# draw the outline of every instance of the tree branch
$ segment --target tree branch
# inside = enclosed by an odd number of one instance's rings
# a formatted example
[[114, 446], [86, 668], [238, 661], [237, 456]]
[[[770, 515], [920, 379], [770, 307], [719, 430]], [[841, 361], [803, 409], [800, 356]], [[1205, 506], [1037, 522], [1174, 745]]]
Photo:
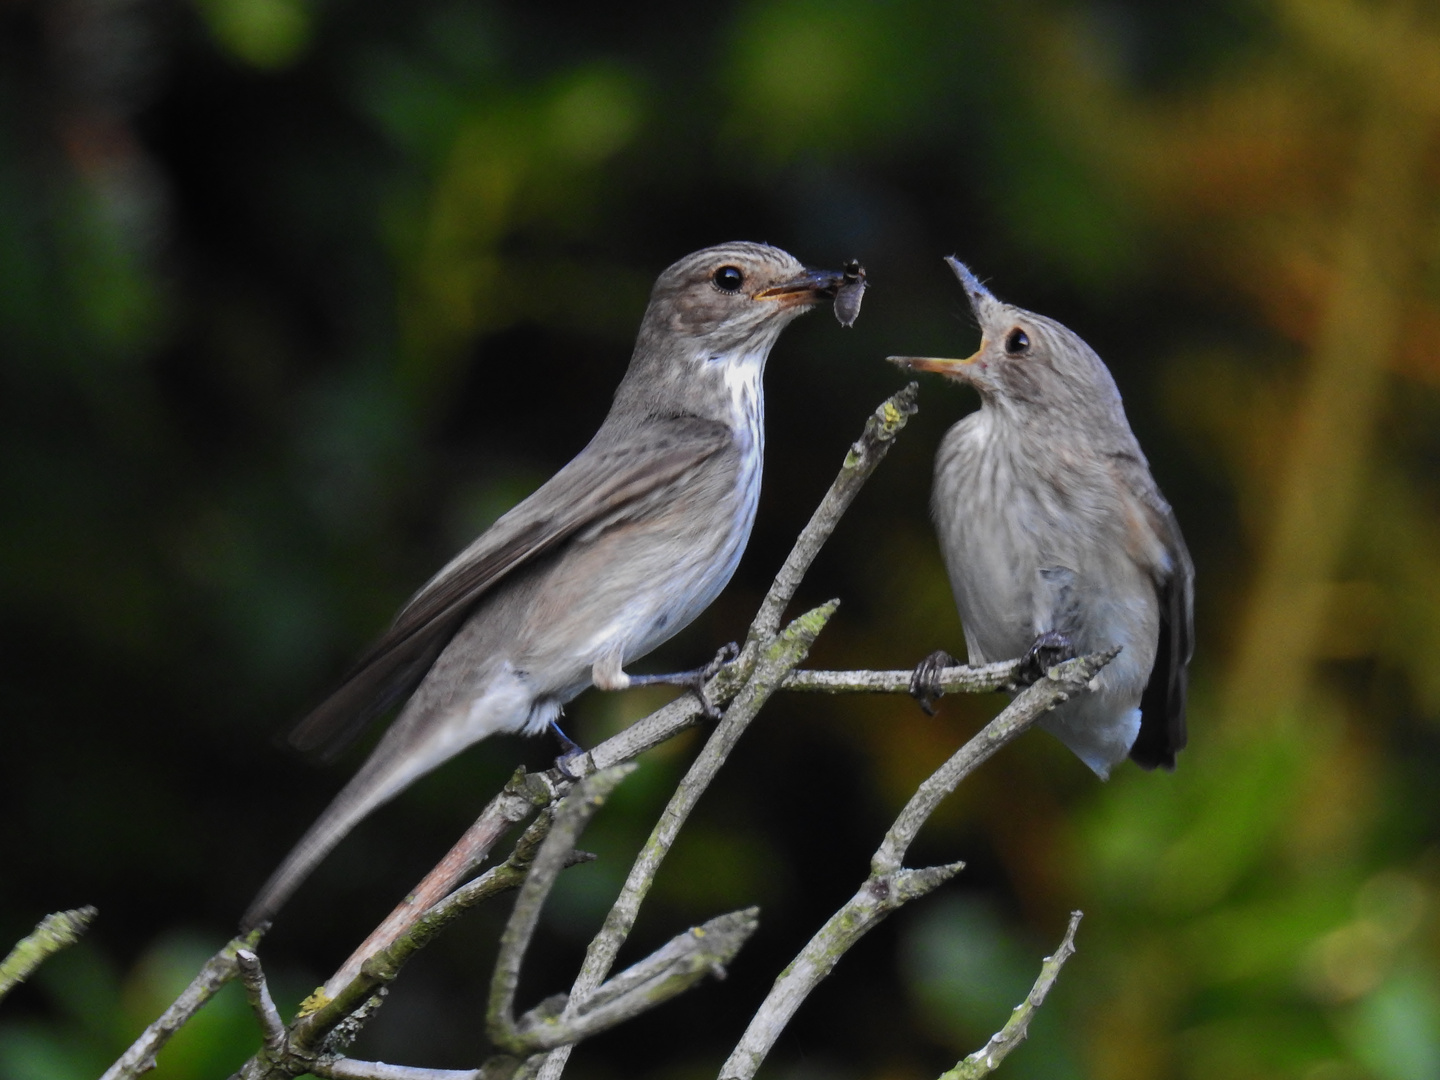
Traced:
[[94, 906], [86, 906], [47, 915], [39, 922], [32, 933], [19, 941], [0, 964], [0, 1001], [15, 987], [25, 981], [49, 957], [76, 943], [98, 913]]
[[1029, 1024], [1058, 977], [1061, 968], [1074, 952], [1074, 937], [1083, 913], [1077, 910], [1073, 912], [1061, 943], [1055, 953], [1043, 960], [1040, 974], [1025, 1000], [1013, 1010], [1010, 1018], [1001, 1030], [991, 1037], [986, 1046], [966, 1057], [953, 1068], [942, 1074], [939, 1080], [978, 1080], [994, 1071], [1009, 1053], [1027, 1037]]
[[245, 988], [247, 999], [261, 1027], [265, 1049], [275, 1053], [282, 1048], [286, 1037], [285, 1026], [277, 1010], [269, 990], [258, 955], [251, 949], [243, 948], [236, 951], [236, 960], [241, 981]]
[[[909, 693], [913, 670], [855, 670], [837, 671], [815, 670], [795, 670], [787, 676], [781, 688], [788, 691], [831, 693]], [[977, 667], [959, 665], [942, 669], [939, 673], [940, 688], [946, 693], [981, 693], [1012, 688], [1016, 683], [1021, 665], [1020, 660], [1010, 660]]]
[[521, 1018], [516, 1027], [518, 1038], [506, 1049], [531, 1054], [577, 1043], [643, 1013], [684, 992], [708, 974], [723, 979], [726, 967], [758, 926], [758, 908], [752, 908], [719, 916], [672, 939], [663, 947], [602, 985], [576, 1011], [555, 1011], [564, 999], [544, 1002]]
[[[633, 927], [641, 905], [660, 867], [692, 810], [743, 734], [773, 692], [803, 659], [837, 607], [838, 601], [832, 601], [797, 618], [765, 648], [743, 690], [735, 697], [676, 790], [633, 865], [626, 882], [599, 931], [591, 943], [570, 995], [567, 1015], [573, 1015], [586, 1008]], [[561, 1074], [570, 1054], [568, 1045], [551, 1054], [539, 1072], [540, 1080], [554, 1080]]]
[[190, 984], [159, 1018], [146, 1028], [126, 1052], [102, 1075], [101, 1080], [129, 1080], [155, 1067], [155, 1056], [173, 1034], [207, 1003], [214, 994], [237, 973], [236, 952], [242, 948], [255, 948], [264, 931], [257, 929], [229, 942], [205, 963]]
[[1020, 693], [1011, 704], [965, 744], [945, 763], [920, 785], [890, 829], [872, 861], [872, 873], [878, 876], [896, 871], [919, 830], [938, 805], [966, 777], [1004, 745], [1026, 730], [1042, 715], [1076, 694], [1086, 692], [1093, 677], [1121, 651], [1117, 648], [1067, 661], [1050, 668], [1046, 675]]
[[638, 766], [627, 762], [581, 780], [556, 810], [554, 822], [531, 867], [501, 939], [500, 951], [496, 961], [487, 1013], [487, 1029], [492, 1041], [503, 1049], [525, 1053], [532, 1052], [518, 1030], [513, 1014], [514, 994], [518, 985], [520, 966], [538, 921], [541, 908], [584, 827], [617, 785]]
[[1020, 693], [1013, 702], [922, 783], [893, 824], [872, 859], [870, 876], [856, 894], [817, 932], [777, 980], [719, 1073], [721, 1080], [751, 1080], [783, 1030], [810, 992], [828, 975], [845, 951], [897, 907], [929, 892], [961, 870], [962, 862], [910, 871], [900, 865], [917, 832], [945, 796], [998, 749], [1022, 733], [1050, 708], [1085, 690], [1093, 677], [1119, 650], [1074, 659], [1051, 668], [1044, 677]]
[[860, 438], [853, 444], [842, 465], [841, 471], [802, 531], [761, 605], [753, 622], [738, 664], [747, 670], [767, 641], [775, 636], [784, 613], [810, 565], [861, 488], [883, 458], [911, 415], [917, 412], [918, 384], [911, 382], [879, 406], [868, 420]]

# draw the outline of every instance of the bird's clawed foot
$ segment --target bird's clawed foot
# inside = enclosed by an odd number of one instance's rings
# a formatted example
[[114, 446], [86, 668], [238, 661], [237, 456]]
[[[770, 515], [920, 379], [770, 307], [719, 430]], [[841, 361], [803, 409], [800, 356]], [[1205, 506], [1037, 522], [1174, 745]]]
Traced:
[[958, 662], [955, 657], [943, 650], [937, 650], [919, 663], [913, 672], [909, 687], [909, 693], [915, 698], [927, 715], [934, 715], [936, 702], [944, 693], [940, 680], [940, 673], [944, 668], [956, 666]]
[[694, 672], [688, 674], [693, 677], [693, 682], [682, 684], [692, 691], [700, 702], [702, 712], [708, 720], [718, 720], [722, 714], [718, 706], [709, 700], [704, 689], [707, 683], [724, 667], [738, 658], [740, 650], [735, 641], [722, 646], [710, 663]]
[[554, 760], [554, 767], [560, 772], [563, 777], [572, 782], [578, 781], [580, 777], [570, 772], [567, 764], [587, 752], [563, 732], [556, 721], [552, 720], [550, 726], [560, 742], [562, 753]]
[[1029, 685], [1043, 677], [1052, 666], [1073, 658], [1078, 655], [1075, 645], [1064, 632], [1051, 630], [1039, 635], [1021, 659], [1017, 680], [1023, 685]]
[[706, 719], [717, 720], [721, 717], [721, 710], [709, 700], [704, 691], [705, 686], [723, 667], [737, 658], [740, 651], [737, 643], [731, 642], [720, 649], [713, 660], [705, 666], [691, 671], [659, 675], [630, 676], [630, 686], [662, 684], [679, 686], [693, 692], [698, 699]]

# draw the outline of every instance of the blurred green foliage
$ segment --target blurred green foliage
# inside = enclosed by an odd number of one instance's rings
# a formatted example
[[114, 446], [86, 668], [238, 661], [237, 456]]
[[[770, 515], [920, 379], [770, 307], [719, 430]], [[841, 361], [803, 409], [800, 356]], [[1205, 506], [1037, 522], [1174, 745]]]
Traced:
[[[53, 960], [0, 1011], [0, 1076], [31, 1080], [94, 1076], [173, 997], [356, 759], [320, 773], [271, 746], [434, 568], [581, 447], [603, 415], [655, 274], [682, 253], [729, 238], [769, 240], [820, 266], [860, 256], [874, 286], [853, 332], [817, 315], [788, 330], [768, 370], [770, 459], [757, 533], [734, 584], [709, 613], [650, 663], [686, 666], [738, 633], [870, 408], [899, 381], [881, 357], [972, 348], [960, 297], [938, 259], [956, 251], [1009, 299], [1063, 319], [1106, 357], [1200, 567], [1192, 741], [1173, 776], [1122, 768], [1106, 786], [1040, 733], [995, 759], [941, 810], [913, 858], [970, 863], [964, 876], [862, 941], [800, 1013], [771, 1060], [770, 1076], [932, 1078], [995, 1031], [1080, 907], [1079, 950], [1006, 1073], [1021, 1077], [1428, 1080], [1440, 1074], [1440, 258], [1440, 16], [1430, 4], [1359, 0], [745, 2], [704, 5], [526, 5], [511, 0], [126, 2], [19, 0], [0, 8], [0, 506], [0, 941], [20, 938], [44, 912], [94, 902], [101, 912], [85, 944]], [[633, 955], [722, 910], [760, 902], [763, 926], [723, 984], [700, 990], [576, 1052], [574, 1077], [712, 1075], [776, 972], [851, 891], [905, 795], [1000, 703], [950, 698], [933, 720], [902, 699], [773, 702], [695, 816], [645, 908]], [[935, 441], [974, 400], [927, 382], [920, 414], [820, 559], [800, 599], [845, 601], [813, 657], [818, 666], [898, 667], [962, 640], [924, 506]], [[547, 744], [499, 739], [439, 771], [358, 830], [287, 909], [264, 948], [282, 1008], [291, 1008], [426, 869], [519, 761], [544, 762]], [[479, 913], [408, 970], [356, 1053], [435, 1066], [472, 1066], [485, 1051], [474, 1023], [505, 902]], [[696, 743], [685, 737], [650, 754], [583, 841], [601, 857], [564, 874], [521, 997], [560, 989]], [[162, 1077], [225, 1076], [258, 1038], [233, 986], [163, 1053]], [[603, 737], [665, 699], [648, 691], [581, 698], [569, 722], [583, 742]]]

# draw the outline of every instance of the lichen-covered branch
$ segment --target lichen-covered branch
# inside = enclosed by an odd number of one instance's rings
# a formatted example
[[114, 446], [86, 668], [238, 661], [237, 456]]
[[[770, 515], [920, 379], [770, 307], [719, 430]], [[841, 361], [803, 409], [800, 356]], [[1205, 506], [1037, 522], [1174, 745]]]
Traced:
[[97, 914], [97, 909], [91, 905], [80, 908], [54, 913], [44, 917], [30, 934], [18, 942], [0, 964], [0, 999], [4, 998], [13, 988], [23, 982], [50, 956], [76, 943]]
[[1121, 651], [1115, 649], [1073, 659], [1052, 667], [1047, 674], [1020, 693], [1007, 707], [920, 785], [892, 826], [872, 862], [872, 874], [881, 876], [899, 868], [909, 847], [922, 826], [942, 800], [952, 793], [961, 781], [1003, 746], [1025, 731], [1047, 711], [1077, 694], [1087, 692], [1090, 680]]
[[853, 944], [898, 906], [930, 891], [960, 871], [962, 863], [917, 870], [903, 869], [901, 861], [917, 833], [939, 804], [973, 770], [1035, 722], [1045, 711], [1087, 688], [1090, 681], [1119, 650], [1069, 660], [1050, 669], [1045, 676], [1019, 694], [1011, 704], [922, 783], [893, 824], [872, 859], [871, 874], [853, 898], [829, 920], [778, 978], [719, 1074], [722, 1080], [751, 1080], [799, 1006]]
[[994, 1071], [1009, 1053], [1027, 1037], [1030, 1022], [1058, 977], [1061, 968], [1074, 952], [1074, 937], [1083, 913], [1074, 910], [1062, 940], [1055, 953], [1043, 960], [1040, 974], [1025, 1000], [1015, 1008], [1005, 1026], [991, 1038], [984, 1047], [968, 1056], [951, 1069], [942, 1074], [939, 1080], [978, 1080]]
[[245, 989], [247, 999], [261, 1029], [265, 1049], [272, 1052], [278, 1051], [283, 1045], [286, 1037], [285, 1026], [273, 1001], [258, 955], [251, 949], [243, 948], [236, 951], [236, 959], [240, 979]]
[[917, 411], [918, 386], [913, 381], [882, 403], [868, 420], [860, 437], [852, 446], [837, 477], [801, 533], [763, 601], [753, 622], [739, 663], [743, 669], [753, 662], [760, 648], [777, 633], [783, 615], [809, 567], [860, 490], [883, 458], [909, 418]]
[[927, 894], [959, 872], [964, 866], [962, 862], [916, 870], [898, 870], [893, 873], [868, 879], [851, 899], [825, 923], [781, 975], [720, 1072], [721, 1080], [738, 1080], [753, 1077], [776, 1040], [810, 992], [828, 975], [845, 952], [893, 911], [909, 901]]
[[[519, 840], [506, 860], [450, 894], [427, 910], [395, 941], [366, 958], [353, 978], [328, 1000], [312, 1000], [308, 1011], [297, 1021], [291, 1033], [291, 1042], [300, 1047], [318, 1047], [326, 1035], [365, 1003], [377, 989], [393, 981], [413, 954], [430, 943], [447, 925], [470, 908], [492, 897], [520, 886], [542, 842], [548, 834], [554, 815], [546, 810], [541, 812]], [[572, 852], [567, 864], [590, 860], [589, 854]]]
[[678, 935], [660, 949], [599, 987], [576, 1011], [555, 1011], [553, 1002], [547, 1002], [523, 1016], [516, 1025], [516, 1040], [505, 1048], [514, 1053], [532, 1053], [572, 1045], [641, 1014], [682, 993], [709, 974], [723, 979], [726, 967], [758, 926], [758, 909], [750, 908], [718, 917]]
[[[797, 618], [767, 645], [747, 683], [731, 704], [682, 780], [633, 865], [626, 882], [589, 948], [572, 990], [566, 1013], [575, 1014], [588, 1006], [630, 932], [657, 873], [694, 806], [713, 780], [743, 733], [778, 686], [804, 658], [839, 603], [832, 601]], [[556, 1080], [569, 1057], [568, 1045], [552, 1053], [539, 1072], [540, 1080]]]
[[368, 958], [386, 950], [411, 930], [422, 917], [486, 859], [494, 846], [511, 827], [527, 818], [539, 808], [549, 805], [568, 788], [568, 783], [555, 772], [528, 773], [521, 767], [511, 778], [449, 852], [376, 928], [327, 981], [323, 989], [326, 998], [335, 998], [352, 982]]
[[[781, 688], [788, 691], [828, 693], [909, 693], [913, 670], [795, 670], [787, 676]], [[938, 678], [940, 688], [945, 693], [982, 693], [1011, 688], [1016, 683], [1021, 665], [1020, 660], [1010, 660], [977, 667], [959, 665], [941, 669]]]
[[236, 952], [242, 948], [254, 949], [263, 934], [259, 929], [233, 939], [205, 963], [190, 984], [156, 1021], [149, 1025], [129, 1048], [102, 1076], [100, 1080], [130, 1080], [155, 1067], [155, 1055], [182, 1026], [210, 1000], [217, 991], [237, 973]]
[[522, 961], [538, 921], [542, 906], [584, 827], [617, 785], [637, 767], [634, 763], [626, 763], [590, 776], [580, 781], [556, 810], [554, 823], [535, 858], [503, 934], [493, 976], [487, 1015], [487, 1026], [492, 1042], [503, 1049], [527, 1053], [532, 1051], [517, 1028], [513, 1013], [514, 999]]
[[[507, 863], [458, 890], [512, 826], [558, 802], [571, 788], [574, 776], [587, 777], [630, 760], [700, 720], [699, 704], [688, 693], [567, 764], [570, 777], [555, 770], [516, 774], [450, 852], [335, 973], [306, 1006], [277, 1049], [267, 1018], [267, 1046], [247, 1065], [245, 1076], [281, 1078], [309, 1069], [320, 1075], [423, 1078], [443, 1073], [343, 1059], [335, 1050], [357, 1030], [405, 961], [469, 902], [514, 886], [534, 848], [550, 826], [548, 813], [537, 819]], [[711, 702], [730, 706], [641, 856], [569, 999], [564, 1023], [547, 1023], [550, 1031], [566, 1030], [566, 1038], [586, 1029], [565, 1029], [576, 1017], [596, 1014], [617, 980], [602, 985], [658, 866], [694, 804], [759, 708], [781, 686], [830, 692], [895, 692], [908, 686], [909, 673], [793, 673], [834, 608], [833, 603], [806, 614], [777, 634], [780, 620], [804, 574], [844, 512], [916, 408], [913, 383], [879, 407], [846, 457], [840, 474], [800, 536], [752, 625], [741, 657], [718, 673], [705, 690]], [[192, 987], [106, 1076], [118, 1079], [153, 1065], [155, 1051], [204, 999], [237, 972], [233, 948], [258, 942], [256, 933], [230, 944], [210, 962]], [[519, 900], [508, 953], [497, 969], [500, 1044], [539, 1014], [513, 1021], [514, 978], [539, 905], [559, 865], [527, 878], [545, 889]], [[941, 677], [945, 690], [994, 689], [1014, 677], [1012, 668], [1001, 665], [992, 670], [948, 669]], [[496, 1058], [477, 1071], [444, 1074], [448, 1076], [533, 1076], [542, 1059]], [[564, 1056], [550, 1055], [557, 1076]]]

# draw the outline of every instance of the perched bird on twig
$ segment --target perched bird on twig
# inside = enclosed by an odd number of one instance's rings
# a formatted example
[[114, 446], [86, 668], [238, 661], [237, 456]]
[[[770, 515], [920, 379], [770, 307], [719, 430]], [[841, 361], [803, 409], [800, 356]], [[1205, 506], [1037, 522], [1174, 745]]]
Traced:
[[394, 704], [406, 704], [370, 756], [267, 882], [241, 921], [246, 930], [269, 920], [315, 866], [361, 818], [447, 759], [495, 732], [539, 733], [554, 723], [564, 705], [592, 684], [606, 690], [664, 681], [699, 689], [713, 668], [667, 676], [631, 676], [623, 668], [667, 640], [697, 617], [729, 582], [747, 542], [758, 503], [764, 442], [762, 374], [769, 352], [785, 325], [825, 299], [848, 298], [841, 320], [854, 319], [864, 271], [811, 271], [777, 247], [733, 242], [697, 252], [667, 268], [654, 287], [629, 366], [599, 432], [577, 457], [459, 554], [420, 590], [340, 686], [290, 737], [304, 751], [350, 736]]
[[[960, 280], [983, 335], [979, 351], [965, 361], [892, 356], [891, 361], [914, 370], [937, 372], [978, 389], [982, 407], [950, 428], [936, 456], [932, 509], [966, 640], [969, 662], [976, 665], [1023, 655], [1027, 678], [1034, 679], [1059, 660], [1116, 647], [1123, 651], [1096, 676], [1092, 691], [1058, 707], [1039, 721], [1103, 779], [1127, 754], [1143, 767], [1172, 767], [1187, 738], [1185, 720], [1187, 669], [1193, 650], [1193, 566], [1174, 514], [1159, 490], [1129, 425], [1114, 380], [1096, 353], [1074, 333], [1053, 320], [1000, 301], [953, 256], [947, 260]], [[955, 661], [940, 651], [918, 666], [911, 690], [928, 710], [938, 693], [937, 671]]]

